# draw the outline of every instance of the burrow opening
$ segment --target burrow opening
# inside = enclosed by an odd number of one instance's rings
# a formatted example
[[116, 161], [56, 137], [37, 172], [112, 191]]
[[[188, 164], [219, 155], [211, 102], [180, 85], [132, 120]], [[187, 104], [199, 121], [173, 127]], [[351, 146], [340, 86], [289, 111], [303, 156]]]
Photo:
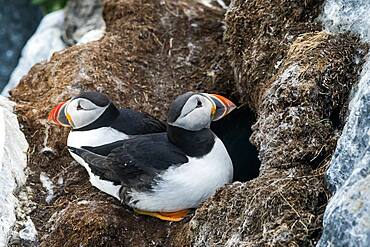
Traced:
[[232, 112], [219, 121], [212, 123], [211, 128], [214, 132], [223, 142], [232, 160], [234, 168], [234, 177], [233, 181], [238, 181], [243, 182], [251, 180], [259, 176], [260, 162], [258, 158], [258, 152], [255, 146], [250, 143], [249, 139], [252, 133], [252, 126], [256, 120], [255, 114], [246, 106], [242, 106]]

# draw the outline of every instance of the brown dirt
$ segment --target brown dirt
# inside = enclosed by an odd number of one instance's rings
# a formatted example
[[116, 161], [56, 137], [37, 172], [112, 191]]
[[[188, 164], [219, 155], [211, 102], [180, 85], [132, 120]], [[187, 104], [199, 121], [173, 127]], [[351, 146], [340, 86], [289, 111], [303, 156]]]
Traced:
[[[152, 246], [170, 246], [168, 235], [170, 234], [171, 223], [167, 223], [139, 216], [133, 217], [132, 211], [121, 206], [114, 205], [108, 200], [102, 201], [88, 201], [70, 202], [67, 207], [55, 214], [49, 222], [47, 226], [51, 229], [49, 233], [43, 236], [41, 247], [58, 246]], [[158, 227], [150, 227], [154, 222]], [[176, 224], [171, 228], [176, 230]], [[63, 243], [60, 242], [64, 239]]]
[[233, 66], [236, 84], [236, 89], [240, 97], [249, 103], [252, 108], [256, 110], [259, 104], [259, 100], [265, 88], [262, 84], [269, 80], [276, 74], [279, 68], [278, 64], [284, 59], [290, 46], [294, 41], [298, 35], [308, 32], [321, 30], [321, 26], [314, 22], [315, 18], [319, 15], [323, 0], [251, 0], [247, 1], [243, 0], [233, 0], [231, 6], [227, 13], [225, 20], [227, 28], [225, 34], [225, 41], [228, 46], [228, 53]]
[[198, 210], [188, 226], [191, 233], [192, 246], [313, 246], [320, 232], [321, 227], [322, 215], [327, 197], [321, 174], [309, 170], [293, 169], [289, 171], [271, 170], [267, 175], [262, 175], [252, 181], [244, 183], [235, 183], [227, 187], [210, 200]]

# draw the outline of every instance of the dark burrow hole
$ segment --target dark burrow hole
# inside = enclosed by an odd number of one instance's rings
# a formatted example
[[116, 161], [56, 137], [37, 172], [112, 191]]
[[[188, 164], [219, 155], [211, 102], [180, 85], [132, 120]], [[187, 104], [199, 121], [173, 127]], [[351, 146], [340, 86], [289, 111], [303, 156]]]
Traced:
[[341, 129], [343, 127], [343, 123], [340, 115], [340, 109], [334, 109], [329, 117], [330, 120], [332, 124], [333, 128], [337, 129]]
[[212, 123], [211, 128], [223, 142], [232, 160], [234, 167], [234, 181], [239, 181], [243, 182], [258, 177], [259, 174], [260, 162], [258, 158], [258, 152], [255, 146], [250, 143], [249, 139], [252, 133], [251, 127], [255, 120], [255, 115], [248, 107], [244, 106], [235, 110], [221, 120]]

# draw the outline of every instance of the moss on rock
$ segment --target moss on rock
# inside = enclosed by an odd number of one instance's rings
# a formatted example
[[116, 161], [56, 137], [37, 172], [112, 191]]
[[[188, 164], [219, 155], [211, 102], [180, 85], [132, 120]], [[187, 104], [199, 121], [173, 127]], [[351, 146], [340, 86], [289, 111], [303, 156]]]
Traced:
[[260, 151], [259, 156], [261, 161], [260, 176], [243, 184], [235, 183], [225, 188], [208, 201], [198, 210], [188, 226], [191, 246], [314, 246], [321, 233], [322, 217], [329, 195], [324, 182], [324, 173], [335, 147], [335, 144], [343, 122], [334, 123], [331, 116], [346, 109], [345, 103], [351, 87], [356, 80], [360, 64], [356, 62], [366, 49], [357, 39], [347, 35], [336, 35], [323, 32], [315, 32], [300, 36], [291, 46], [277, 74], [262, 87], [266, 88], [257, 107], [257, 122], [253, 128], [252, 141]]
[[280, 69], [266, 84], [267, 88], [261, 99], [261, 103], [258, 108], [258, 119], [253, 128], [252, 142], [258, 147], [263, 168], [262, 172], [270, 167], [283, 168], [298, 166], [302, 164], [308, 164], [314, 167], [321, 163], [324, 158], [333, 153], [338, 135], [345, 123], [341, 113], [346, 110], [345, 104], [352, 86], [356, 81], [359, 65], [355, 61], [364, 54], [365, 47], [360, 45], [358, 40], [348, 35], [335, 35], [323, 32], [303, 34], [292, 44]]
[[314, 21], [319, 14], [323, 0], [308, 0], [304, 1], [298, 0], [251, 0], [247, 1], [243, 0], [233, 0], [231, 4], [226, 16], [225, 20], [227, 28], [225, 34], [225, 41], [227, 45], [230, 61], [233, 66], [236, 84], [236, 91], [243, 100], [248, 102], [253, 109], [257, 109], [262, 94], [265, 88], [263, 84], [275, 75], [290, 46], [294, 41], [298, 35], [309, 32], [321, 30], [321, 26]]

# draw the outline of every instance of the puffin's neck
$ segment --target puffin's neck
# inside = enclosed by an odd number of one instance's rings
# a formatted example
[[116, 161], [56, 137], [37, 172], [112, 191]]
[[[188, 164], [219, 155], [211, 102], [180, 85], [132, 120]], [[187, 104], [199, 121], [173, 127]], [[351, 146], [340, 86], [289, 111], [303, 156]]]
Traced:
[[207, 128], [197, 131], [191, 131], [180, 128], [175, 126], [167, 125], [167, 135], [169, 140], [175, 145], [179, 148], [187, 155], [191, 157], [195, 157], [199, 158], [209, 153], [213, 147], [215, 140], [215, 136], [211, 130]]
[[73, 131], [86, 131], [95, 129], [103, 127], [107, 127], [110, 126], [119, 115], [120, 114], [119, 110], [115, 107], [113, 103], [110, 103], [110, 104], [104, 112], [100, 117], [90, 124], [86, 126], [77, 129], [73, 129]]

